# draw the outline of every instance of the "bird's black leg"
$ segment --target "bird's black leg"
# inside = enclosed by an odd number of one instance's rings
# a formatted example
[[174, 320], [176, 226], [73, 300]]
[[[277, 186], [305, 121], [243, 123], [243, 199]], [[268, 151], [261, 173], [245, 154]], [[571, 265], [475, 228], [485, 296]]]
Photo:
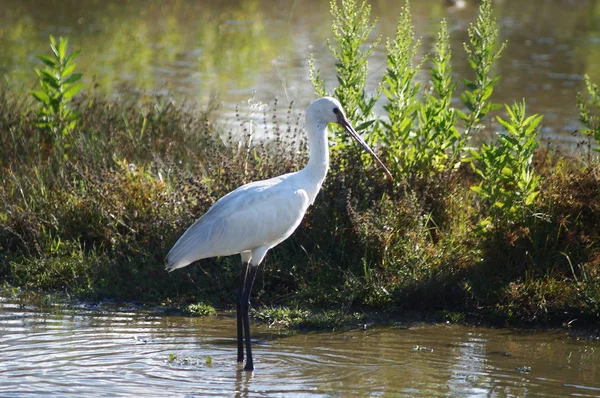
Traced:
[[241, 302], [243, 318], [244, 328], [244, 333], [246, 341], [246, 347], [247, 359], [246, 364], [244, 368], [245, 371], [250, 371], [254, 370], [252, 354], [251, 347], [251, 342], [248, 313], [249, 315], [250, 295], [258, 267], [259, 266], [249, 265], [248, 273], [245, 281], [244, 292]]
[[247, 275], [248, 273], [249, 263], [243, 261], [240, 277], [239, 288], [237, 293], [236, 302], [237, 331], [237, 341], [238, 347], [237, 358], [237, 362], [241, 363], [244, 359], [243, 342], [243, 327], [242, 314], [244, 291]]

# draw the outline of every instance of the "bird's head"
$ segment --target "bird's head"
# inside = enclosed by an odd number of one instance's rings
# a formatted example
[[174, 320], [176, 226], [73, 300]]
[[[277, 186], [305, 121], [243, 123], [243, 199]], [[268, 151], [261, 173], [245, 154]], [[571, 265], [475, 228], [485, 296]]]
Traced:
[[385, 172], [388, 177], [393, 181], [393, 177], [390, 172], [383, 163], [355, 130], [347, 118], [340, 102], [336, 99], [332, 97], [323, 97], [314, 101], [307, 110], [307, 113], [313, 113], [316, 118], [321, 120], [328, 124], [331, 123], [335, 123], [340, 125], [367, 151]]
[[348, 123], [341, 103], [336, 99], [332, 97], [322, 97], [312, 102], [306, 112], [314, 114], [315, 118], [323, 121], [328, 124], [331, 123], [337, 123], [341, 125], [345, 122]]

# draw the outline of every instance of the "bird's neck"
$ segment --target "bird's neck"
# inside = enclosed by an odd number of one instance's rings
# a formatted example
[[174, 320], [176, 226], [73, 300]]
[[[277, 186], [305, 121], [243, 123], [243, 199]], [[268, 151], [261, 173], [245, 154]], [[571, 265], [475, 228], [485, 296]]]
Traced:
[[311, 117], [307, 115], [306, 122], [306, 126], [308, 138], [309, 156], [309, 160], [302, 172], [313, 184], [314, 192], [309, 192], [311, 201], [313, 202], [326, 176], [329, 165], [329, 154], [327, 133], [327, 123], [322, 120]]

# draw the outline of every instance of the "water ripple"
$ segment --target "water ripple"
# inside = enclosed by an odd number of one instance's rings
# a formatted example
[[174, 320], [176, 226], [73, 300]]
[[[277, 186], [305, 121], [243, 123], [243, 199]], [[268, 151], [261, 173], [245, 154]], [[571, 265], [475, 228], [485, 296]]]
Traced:
[[168, 316], [146, 309], [60, 304], [49, 309], [0, 297], [0, 396], [25, 397], [45, 395], [80, 397], [115, 396], [264, 396], [339, 397], [351, 395], [466, 396], [517, 396], [530, 395], [561, 396], [570, 395], [597, 396], [600, 391], [599, 343], [567, 341], [562, 335], [538, 333], [523, 334], [510, 331], [435, 325], [395, 328], [376, 328], [330, 333], [305, 333], [292, 336], [279, 336], [261, 325], [254, 325], [255, 374], [244, 373], [236, 362], [235, 320], [230, 316], [203, 318]]

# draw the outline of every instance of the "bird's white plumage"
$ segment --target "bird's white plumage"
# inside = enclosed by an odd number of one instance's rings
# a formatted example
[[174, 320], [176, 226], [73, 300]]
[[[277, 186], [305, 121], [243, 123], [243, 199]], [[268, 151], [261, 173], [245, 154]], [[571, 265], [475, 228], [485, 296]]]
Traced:
[[191, 226], [177, 242], [167, 256], [168, 271], [183, 267], [198, 259], [236, 254], [264, 247], [264, 253], [291, 235], [300, 222], [309, 205], [308, 193], [302, 187], [302, 180], [296, 172], [267, 180], [250, 183], [240, 187], [221, 198], [201, 217]]

